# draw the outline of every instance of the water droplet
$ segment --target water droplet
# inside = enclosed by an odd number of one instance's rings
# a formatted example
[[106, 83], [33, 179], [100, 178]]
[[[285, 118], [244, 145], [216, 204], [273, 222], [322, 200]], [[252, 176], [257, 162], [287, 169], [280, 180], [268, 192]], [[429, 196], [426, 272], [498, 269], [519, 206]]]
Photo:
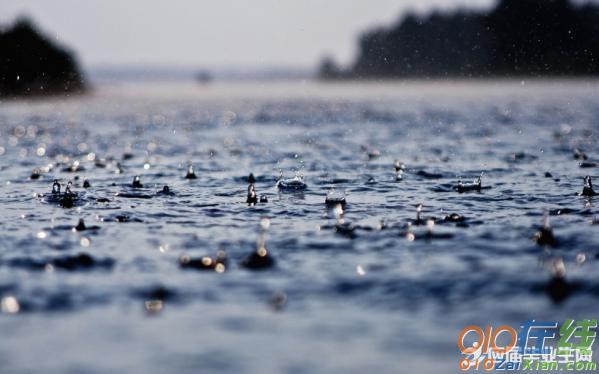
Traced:
[[586, 260], [586, 255], [583, 253], [581, 252], [576, 255], [576, 262], [578, 265], [582, 265]]
[[359, 276], [364, 276], [366, 273], [364, 269], [361, 265], [357, 265], [356, 268], [356, 272], [358, 275]]
[[161, 300], [148, 300], [144, 302], [145, 309], [148, 313], [153, 314], [154, 314], [158, 313], [162, 311], [164, 307], [164, 302]]
[[78, 144], [77, 148], [80, 152], [84, 152], [88, 149], [88, 145], [85, 143], [83, 142]]
[[6, 296], [1, 299], [0, 304], [0, 310], [4, 313], [11, 314], [15, 314], [19, 312], [20, 308], [19, 302], [18, 301], [15, 297], [11, 296]]
[[268, 230], [270, 226], [270, 219], [266, 217], [262, 217], [260, 221], [260, 225], [263, 231], [264, 230]]
[[223, 273], [225, 270], [225, 265], [221, 263], [217, 263], [215, 267], [215, 271], [218, 273]]
[[554, 260], [552, 264], [551, 272], [554, 277], [561, 278], [565, 277], [566, 273], [566, 268], [563, 259], [559, 258], [559, 259]]
[[335, 217], [338, 221], [342, 221], [344, 212], [342, 204], [336, 204], [334, 208], [333, 207], [333, 212], [335, 216]]
[[412, 227], [411, 223], [408, 223], [407, 231], [406, 235], [406, 239], [409, 241], [413, 241], [415, 240], [415, 236], [412, 231]]
[[429, 233], [431, 233], [433, 228], [435, 224], [435, 221], [433, 219], [429, 219], [426, 221], [426, 225]]

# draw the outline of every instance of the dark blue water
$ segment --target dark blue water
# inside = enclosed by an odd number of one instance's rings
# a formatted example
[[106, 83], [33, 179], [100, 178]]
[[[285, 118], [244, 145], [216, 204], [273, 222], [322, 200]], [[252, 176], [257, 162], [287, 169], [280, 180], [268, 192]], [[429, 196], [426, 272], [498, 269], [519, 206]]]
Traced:
[[[597, 81], [505, 82], [470, 82], [319, 85], [307, 82], [205, 86], [157, 85], [99, 87], [92, 95], [69, 100], [7, 101], [0, 103], [0, 299], [0, 372], [5, 373], [204, 372], [253, 373], [453, 372], [458, 368], [457, 333], [467, 324], [517, 324], [526, 319], [596, 318], [599, 298], [599, 229], [596, 198], [579, 196], [585, 175], [598, 176], [599, 87]], [[556, 245], [539, 245], [532, 240], [548, 213]], [[71, 180], [76, 194], [66, 208], [51, 191], [54, 178], [64, 187]], [[275, 186], [281, 175], [286, 179], [303, 174], [306, 190], [282, 191]], [[227, 254], [222, 267], [181, 266], [181, 255], [198, 265], [206, 255], [215, 262], [218, 250]], [[269, 202], [247, 207], [248, 174], [256, 176], [255, 190]], [[460, 193], [454, 189], [460, 180], [466, 185], [482, 175], [482, 189]], [[325, 197], [334, 189], [335, 196], [345, 196], [346, 206], [325, 205]], [[247, 256], [264, 248], [271, 263]], [[405, 165], [399, 181], [393, 164], [397, 159]], [[193, 164], [196, 179], [184, 179], [189, 164]], [[143, 188], [130, 187], [135, 174], [140, 176]], [[72, 230], [82, 218], [89, 230]], [[158, 194], [167, 184], [173, 194]], [[574, 158], [576, 148], [588, 158]]]

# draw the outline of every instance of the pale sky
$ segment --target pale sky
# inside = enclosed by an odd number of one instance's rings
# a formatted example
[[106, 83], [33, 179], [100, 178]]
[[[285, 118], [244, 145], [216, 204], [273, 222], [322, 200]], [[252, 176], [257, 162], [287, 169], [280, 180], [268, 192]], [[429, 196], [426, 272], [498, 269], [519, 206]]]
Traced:
[[420, 11], [454, 8], [458, 6], [489, 7], [495, 0], [253, 0], [70, 0], [0, 0], [0, 23], [5, 24], [22, 14], [31, 16], [43, 30], [75, 50], [81, 62], [87, 67], [134, 65], [139, 66], [199, 66], [203, 67], [226, 66], [273, 66], [314, 67], [324, 54], [330, 54], [342, 63], [350, 62], [356, 51], [356, 35], [375, 24], [390, 24], [408, 9]]

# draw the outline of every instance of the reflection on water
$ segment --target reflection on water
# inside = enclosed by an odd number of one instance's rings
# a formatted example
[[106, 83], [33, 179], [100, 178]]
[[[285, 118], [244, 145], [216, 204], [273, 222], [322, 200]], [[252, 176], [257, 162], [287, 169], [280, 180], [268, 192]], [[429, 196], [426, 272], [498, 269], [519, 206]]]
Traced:
[[8, 373], [42, 369], [47, 372], [196, 372], [200, 369], [224, 372], [395, 372], [399, 371], [448, 372], [457, 371], [456, 335], [466, 324], [517, 323], [530, 318], [558, 320], [593, 317], [599, 293], [597, 211], [591, 177], [597, 177], [599, 104], [596, 81], [344, 83], [328, 85], [310, 83], [116, 86], [98, 87], [93, 95], [75, 99], [0, 103], [0, 145], [2, 237], [0, 245], [0, 357]]

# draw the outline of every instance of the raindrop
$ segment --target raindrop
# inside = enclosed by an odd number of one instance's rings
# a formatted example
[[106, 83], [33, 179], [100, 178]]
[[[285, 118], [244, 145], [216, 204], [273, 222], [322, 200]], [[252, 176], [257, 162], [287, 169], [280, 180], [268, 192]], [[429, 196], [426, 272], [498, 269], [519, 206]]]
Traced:
[[3, 313], [10, 314], [15, 314], [19, 312], [20, 310], [20, 306], [18, 301], [15, 297], [11, 296], [6, 296], [1, 299], [0, 304], [0, 309]]

